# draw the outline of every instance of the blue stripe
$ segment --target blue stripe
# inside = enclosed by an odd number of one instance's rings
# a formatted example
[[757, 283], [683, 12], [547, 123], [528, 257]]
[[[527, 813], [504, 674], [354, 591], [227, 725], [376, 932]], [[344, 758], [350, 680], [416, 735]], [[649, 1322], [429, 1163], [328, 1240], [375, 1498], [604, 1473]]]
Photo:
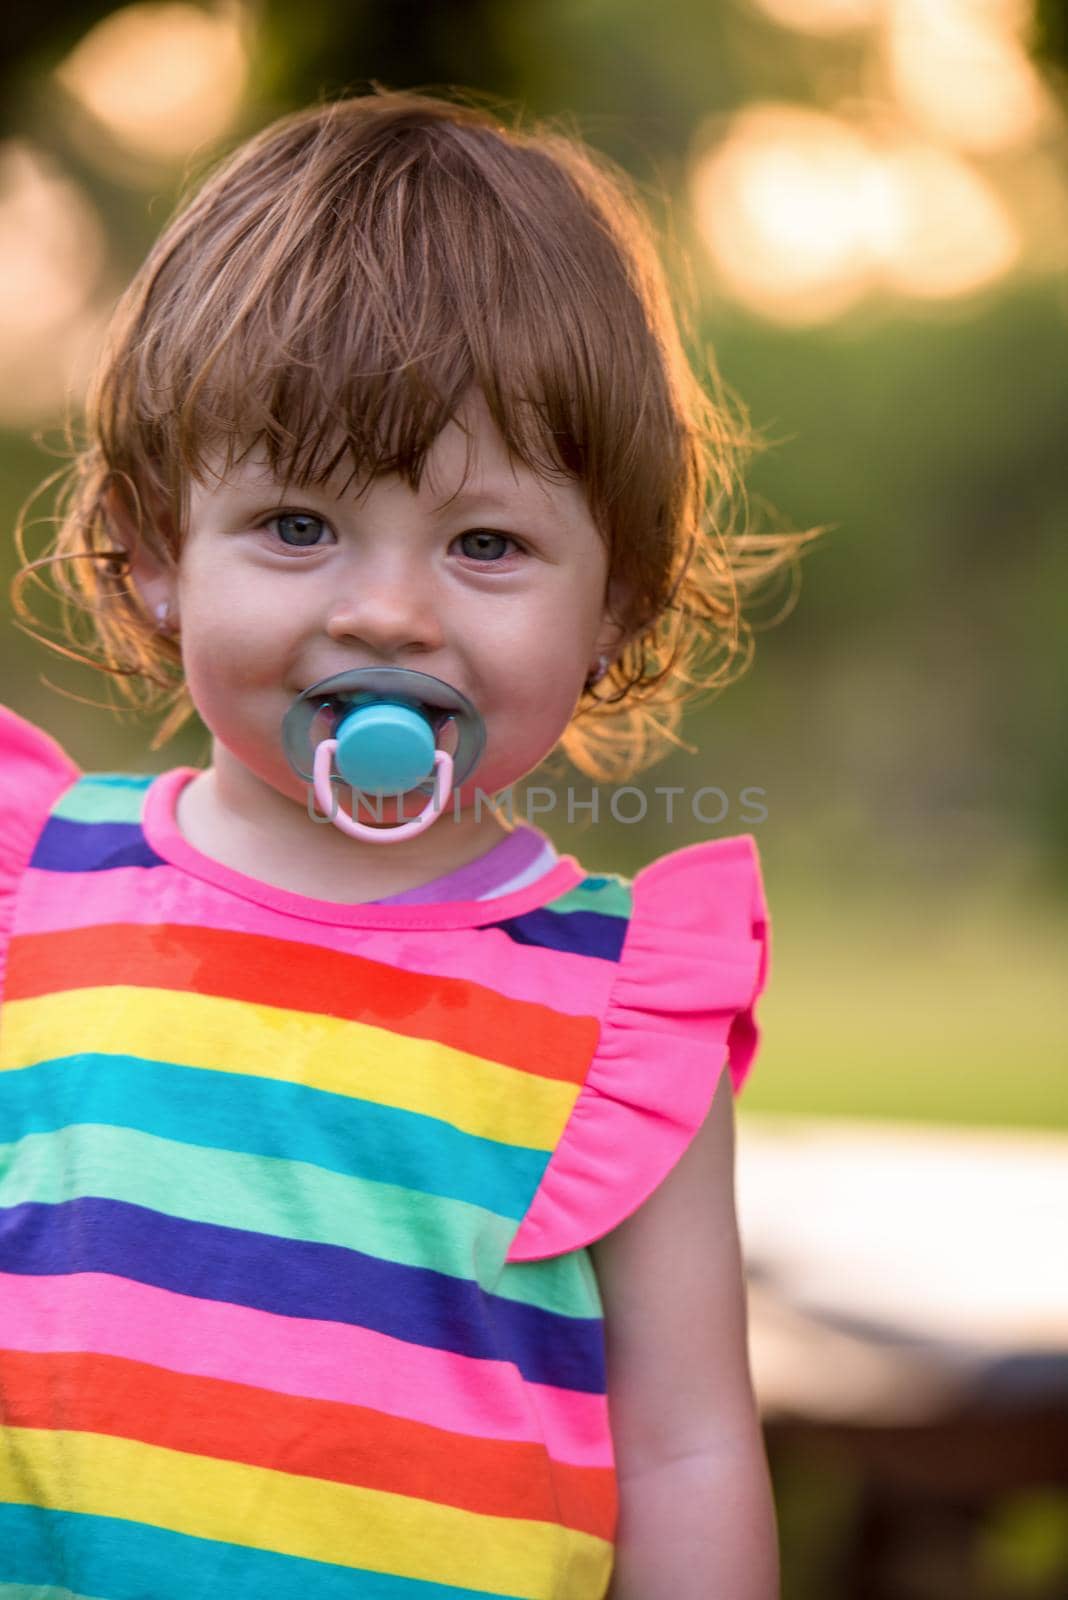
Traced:
[[562, 952], [619, 961], [629, 922], [627, 918], [584, 912], [556, 913], [544, 907], [516, 917], [485, 925], [502, 931], [516, 943], [554, 949]]
[[605, 1391], [601, 1319], [572, 1318], [484, 1292], [476, 1282], [389, 1261], [339, 1246], [277, 1238], [270, 1235], [170, 1217], [142, 1207], [105, 1199], [84, 1198], [53, 1205], [26, 1202], [0, 1211], [0, 1271], [45, 1276], [91, 1273], [123, 1278], [196, 1299], [242, 1306], [275, 1315], [326, 1321], [369, 1330], [421, 1347], [446, 1351], [471, 1359], [513, 1363], [527, 1381], [599, 1394]]
[[259, 1600], [517, 1600], [512, 1596], [396, 1576], [213, 1541], [121, 1519], [0, 1503], [0, 1580], [30, 1585], [54, 1585], [111, 1600]]
[[127, 1127], [195, 1146], [310, 1163], [324, 1169], [470, 1203], [518, 1222], [525, 1214], [552, 1153], [481, 1138], [432, 1117], [293, 1083], [150, 1061], [135, 1057], [86, 1053], [0, 1073], [0, 1144], [10, 1143], [28, 1133], [53, 1132], [64, 1126], [91, 1123]]
[[134, 823], [77, 822], [53, 815], [47, 822], [37, 842], [30, 864], [37, 869], [60, 872], [97, 871], [129, 866], [155, 867], [167, 864], [149, 846], [139, 825]]

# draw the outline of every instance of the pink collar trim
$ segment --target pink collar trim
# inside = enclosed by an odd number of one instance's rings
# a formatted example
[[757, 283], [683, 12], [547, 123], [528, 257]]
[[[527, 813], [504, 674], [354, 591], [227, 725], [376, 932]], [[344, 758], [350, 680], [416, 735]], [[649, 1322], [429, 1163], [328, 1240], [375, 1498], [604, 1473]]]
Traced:
[[265, 883], [227, 867], [191, 846], [179, 831], [176, 820], [176, 802], [181, 789], [196, 775], [197, 768], [176, 768], [156, 778], [147, 791], [142, 824], [147, 843], [164, 861], [189, 875], [267, 909], [314, 922], [355, 927], [400, 930], [453, 929], [482, 926], [515, 917], [550, 903], [580, 883], [586, 874], [572, 856], [562, 856], [553, 868], [529, 885], [488, 901], [457, 901], [419, 905], [346, 904], [312, 898]]

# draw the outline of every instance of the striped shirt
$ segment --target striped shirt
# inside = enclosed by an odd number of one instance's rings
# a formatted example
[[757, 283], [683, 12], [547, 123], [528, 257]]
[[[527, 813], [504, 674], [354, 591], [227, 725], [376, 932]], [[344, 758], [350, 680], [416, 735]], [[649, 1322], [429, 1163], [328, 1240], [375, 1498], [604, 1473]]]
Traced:
[[758, 1045], [753, 1006], [767, 975], [767, 922], [754, 841], [747, 835], [677, 850], [628, 880], [589, 874], [567, 856], [523, 888], [484, 900], [341, 906], [258, 884], [197, 853], [177, 833], [174, 803], [189, 775], [80, 777], [49, 739], [3, 712], [0, 746], [0, 1595], [113, 1600], [339, 1600], [363, 1595], [389, 1600], [598, 1600], [610, 1583], [617, 1500], [606, 1385], [602, 1307], [588, 1247], [639, 1206], [673, 1166], [705, 1115], [725, 1063], [738, 1090]]

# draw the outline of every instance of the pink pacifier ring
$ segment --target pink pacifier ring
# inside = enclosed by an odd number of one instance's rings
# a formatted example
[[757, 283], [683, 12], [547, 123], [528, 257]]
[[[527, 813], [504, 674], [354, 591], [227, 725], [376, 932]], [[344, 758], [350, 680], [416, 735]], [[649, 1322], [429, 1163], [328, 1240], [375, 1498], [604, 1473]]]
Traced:
[[338, 740], [325, 739], [320, 741], [315, 750], [313, 769], [313, 786], [316, 800], [324, 814], [343, 832], [352, 837], [379, 843], [413, 837], [424, 831], [440, 814], [451, 796], [453, 776], [453, 758], [447, 751], [436, 749], [434, 759], [434, 789], [429, 801], [417, 817], [396, 827], [381, 829], [357, 821], [342, 811], [332, 785], [332, 763]]

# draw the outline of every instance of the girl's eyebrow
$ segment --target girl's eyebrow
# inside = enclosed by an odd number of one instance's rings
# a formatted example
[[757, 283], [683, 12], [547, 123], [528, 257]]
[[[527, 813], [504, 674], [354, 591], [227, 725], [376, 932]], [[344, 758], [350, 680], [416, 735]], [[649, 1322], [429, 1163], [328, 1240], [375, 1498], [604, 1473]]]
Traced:
[[568, 507], [551, 496], [551, 485], [534, 478], [526, 479], [502, 478], [498, 477], [466, 483], [457, 491], [438, 500], [434, 506], [437, 511], [446, 512], [457, 506], [470, 511], [477, 507], [484, 506], [531, 515], [551, 515], [557, 519], [568, 516]]
[[491, 505], [501, 507], [513, 506], [524, 499], [521, 486], [514, 486], [509, 493], [502, 485], [490, 484], [480, 484], [473, 487], [464, 486], [459, 490], [438, 500], [435, 508], [440, 511], [447, 511], [457, 506], [468, 508], [478, 505]]
[[[322, 494], [328, 497], [350, 498], [339, 494], [340, 480], [335, 484], [330, 481], [299, 485], [272, 470], [268, 462], [244, 461], [218, 482], [220, 487], [238, 491], [263, 489], [274, 490], [290, 489], [297, 491]], [[445, 505], [467, 500], [512, 499], [524, 492], [524, 483], [510, 478], [498, 476], [491, 478], [468, 480], [456, 490], [449, 493], [442, 492], [439, 504]], [[428, 478], [428, 487], [433, 487]]]
[[[497, 474], [466, 481], [456, 490], [435, 495], [431, 502], [434, 516], [444, 516], [458, 509], [467, 515], [492, 511], [527, 517], [549, 518], [556, 524], [570, 521], [570, 506], [552, 498], [550, 485], [539, 479]], [[246, 461], [218, 486], [241, 503], [262, 498], [296, 500], [304, 497], [310, 503], [318, 502], [326, 509], [360, 498], [340, 494], [329, 484], [297, 486], [276, 475], [266, 463]]]

